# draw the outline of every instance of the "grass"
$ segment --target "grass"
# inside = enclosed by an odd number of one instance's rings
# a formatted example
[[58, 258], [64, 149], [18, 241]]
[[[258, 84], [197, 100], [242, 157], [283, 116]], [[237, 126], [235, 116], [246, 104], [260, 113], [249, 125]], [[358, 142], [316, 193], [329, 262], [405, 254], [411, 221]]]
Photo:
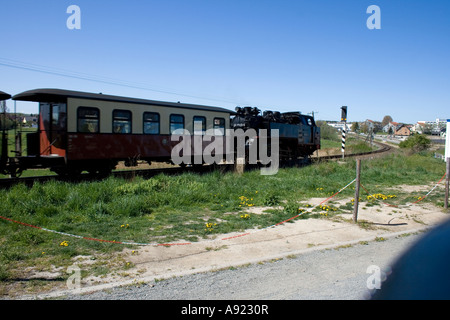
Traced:
[[[11, 219], [61, 232], [99, 239], [145, 243], [193, 242], [220, 234], [270, 226], [290, 218], [299, 213], [299, 201], [306, 201], [312, 197], [328, 197], [355, 178], [355, 160], [342, 162], [324, 162], [301, 168], [286, 168], [271, 176], [262, 176], [258, 170], [244, 173], [240, 176], [234, 173], [214, 172], [202, 175], [187, 173], [177, 176], [159, 175], [148, 180], [138, 177], [131, 181], [111, 177], [103, 181], [74, 184], [54, 181], [36, 184], [31, 188], [24, 185], [17, 185], [0, 193], [0, 215]], [[108, 256], [122, 250], [125, 246], [112, 243], [85, 240], [39, 230], [0, 219], [0, 281], [6, 284], [21, 276], [24, 269], [31, 266], [47, 271], [52, 267], [67, 267], [73, 263], [73, 258], [80, 255], [93, 256], [100, 254]], [[361, 177], [363, 184], [370, 190], [381, 190], [404, 184], [421, 185], [437, 181], [445, 171], [445, 164], [423, 153], [409, 156], [402, 154], [394, 154], [384, 158], [363, 161]], [[310, 214], [301, 216], [301, 218], [319, 218], [333, 215], [341, 209], [328, 202], [324, 208], [317, 208]], [[113, 268], [127, 269], [126, 262], [116, 260], [111, 266], [104, 262], [90, 272], [106, 273]], [[273, 208], [261, 214], [252, 214], [244, 210], [256, 206], [268, 206]], [[352, 197], [354, 191], [349, 187], [339, 197]]]

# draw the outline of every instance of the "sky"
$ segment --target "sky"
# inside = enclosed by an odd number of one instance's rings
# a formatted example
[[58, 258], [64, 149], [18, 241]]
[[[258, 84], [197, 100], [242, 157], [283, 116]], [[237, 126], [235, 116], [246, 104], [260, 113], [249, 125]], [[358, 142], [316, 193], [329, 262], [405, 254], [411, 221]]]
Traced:
[[[305, 114], [313, 113], [318, 120], [340, 120], [341, 106], [348, 106], [348, 121], [381, 120], [388, 114], [397, 122], [414, 123], [420, 120], [433, 121], [437, 118], [450, 118], [450, 1], [446, 0], [228, 0], [113, 0], [106, 1], [78, 0], [0, 0], [1, 15], [0, 24], [0, 90], [12, 95], [38, 88], [55, 88], [165, 101], [190, 103], [223, 107], [232, 110], [237, 106], [254, 106], [262, 110], [299, 111]], [[73, 12], [66, 11], [71, 4], [80, 7], [80, 29], [68, 29], [67, 21], [74, 22]], [[26, 113], [38, 113], [38, 103], [16, 101], [16, 111]], [[374, 4], [380, 9], [378, 18], [366, 10]], [[367, 20], [371, 23], [379, 22], [380, 29], [368, 29]], [[8, 100], [8, 110], [14, 110], [14, 101]]]

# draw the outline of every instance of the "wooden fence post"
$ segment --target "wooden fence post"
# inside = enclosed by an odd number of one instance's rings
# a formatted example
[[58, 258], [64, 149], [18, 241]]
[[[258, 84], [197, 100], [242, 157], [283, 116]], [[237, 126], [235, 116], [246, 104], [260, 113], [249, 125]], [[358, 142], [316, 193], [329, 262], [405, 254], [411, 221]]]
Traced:
[[356, 223], [357, 221], [358, 210], [359, 202], [360, 182], [361, 161], [361, 159], [357, 159], [356, 162], [356, 172], [355, 191], [354, 205], [353, 218], [353, 222]]
[[236, 158], [235, 168], [235, 172], [239, 174], [243, 174], [245, 171], [245, 158]]

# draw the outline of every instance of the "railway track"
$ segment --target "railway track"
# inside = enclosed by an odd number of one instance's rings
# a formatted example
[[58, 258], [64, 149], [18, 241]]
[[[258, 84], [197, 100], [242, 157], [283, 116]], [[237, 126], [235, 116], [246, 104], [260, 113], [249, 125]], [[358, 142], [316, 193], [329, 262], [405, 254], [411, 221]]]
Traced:
[[[368, 157], [372, 157], [379, 154], [389, 153], [392, 149], [392, 147], [386, 144], [379, 142], [373, 141], [373, 144], [376, 144], [379, 148], [379, 149], [371, 151], [358, 153], [347, 154], [346, 153], [344, 158], [353, 158]], [[322, 156], [314, 158], [313, 161], [324, 161], [329, 160], [342, 159], [342, 155], [332, 155], [328, 156]]]
[[[145, 177], [148, 178], [162, 173], [172, 175], [180, 174], [185, 172], [204, 173], [211, 172], [220, 168], [223, 172], [233, 170], [234, 166], [232, 165], [205, 165], [203, 166], [195, 166], [182, 168], [177, 167], [150, 169], [128, 170], [120, 170], [112, 172], [112, 176], [127, 179], [131, 179], [137, 176]], [[83, 174], [76, 177], [69, 178], [56, 175], [38, 176], [14, 178], [6, 178], [0, 179], [0, 188], [8, 188], [17, 184], [23, 184], [31, 187], [35, 182], [58, 181], [65, 181], [75, 183], [86, 181], [91, 181], [100, 180], [101, 178], [93, 176], [89, 174]], [[392, 150], [390, 146], [379, 142], [372, 142], [380, 147], [375, 151], [349, 154], [345, 154], [345, 158], [370, 157], [387, 153]], [[312, 162], [328, 161], [342, 159], [342, 155], [331, 155], [311, 158]]]

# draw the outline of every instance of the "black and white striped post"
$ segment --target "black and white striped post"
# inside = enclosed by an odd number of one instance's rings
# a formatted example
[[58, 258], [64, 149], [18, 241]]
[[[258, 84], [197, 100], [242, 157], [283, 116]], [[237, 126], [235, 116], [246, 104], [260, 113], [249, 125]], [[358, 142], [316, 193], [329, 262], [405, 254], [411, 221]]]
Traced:
[[347, 106], [342, 106], [341, 109], [342, 110], [341, 115], [341, 122], [343, 122], [342, 135], [342, 158], [346, 157], [345, 156], [345, 149], [346, 131], [347, 112]]

